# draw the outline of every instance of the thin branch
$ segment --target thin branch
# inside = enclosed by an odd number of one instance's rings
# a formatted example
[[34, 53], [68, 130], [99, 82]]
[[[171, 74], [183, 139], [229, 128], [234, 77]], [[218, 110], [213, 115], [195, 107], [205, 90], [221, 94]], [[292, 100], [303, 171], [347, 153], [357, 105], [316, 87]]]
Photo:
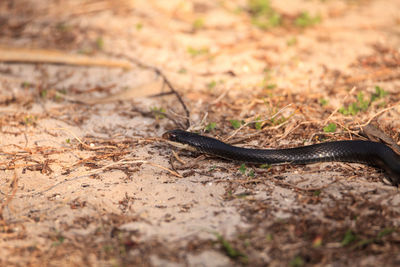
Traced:
[[15, 195], [18, 188], [18, 178], [16, 173], [14, 170], [14, 176], [12, 181], [10, 185], [12, 188], [10, 194], [5, 195], [7, 196], [6, 198], [0, 206], [0, 220], [3, 224], [4, 223], [3, 212], [4, 208], [9, 204]]
[[[333, 116], [334, 115], [337, 113], [340, 108], [341, 107], [337, 107], [325, 120], [323, 124], [325, 125]], [[349, 96], [353, 94], [354, 90], [355, 91], [357, 87], [354, 86], [346, 95], [343, 100], [343, 104], [346, 101]]]
[[400, 105], [400, 102], [397, 102], [397, 103], [378, 112], [373, 115], [369, 118], [367, 122], [359, 126], [361, 127], [361, 128], [366, 126], [370, 124], [373, 119], [389, 110], [390, 110]]
[[190, 114], [189, 110], [183, 100], [181, 96], [175, 88], [170, 81], [162, 71], [156, 67], [148, 65], [142, 62], [135, 58], [133, 58], [127, 55], [123, 55], [119, 54], [120, 55], [112, 55], [114, 56], [126, 58], [128, 60], [132, 62], [138, 66], [142, 68], [149, 69], [153, 71], [159, 76], [162, 78], [164, 83], [168, 86], [171, 91], [176, 97], [182, 106], [185, 112], [186, 116], [186, 129], [190, 127]]

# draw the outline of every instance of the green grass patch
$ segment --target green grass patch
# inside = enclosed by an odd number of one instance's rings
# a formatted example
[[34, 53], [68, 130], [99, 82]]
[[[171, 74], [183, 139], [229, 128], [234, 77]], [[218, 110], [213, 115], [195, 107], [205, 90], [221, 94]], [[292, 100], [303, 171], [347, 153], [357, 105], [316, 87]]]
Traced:
[[24, 81], [21, 85], [22, 87], [26, 89], [32, 86], [32, 84], [26, 81]]
[[96, 46], [98, 50], [103, 50], [104, 48], [104, 40], [101, 36], [97, 38], [96, 41]]
[[254, 178], [255, 177], [255, 173], [253, 169], [250, 169], [247, 175], [252, 178]]
[[323, 98], [322, 97], [319, 101], [319, 104], [323, 107], [327, 105], [329, 103], [328, 100], [327, 100]]
[[349, 104], [349, 105], [340, 108], [338, 111], [344, 115], [351, 115], [353, 116], [360, 112], [366, 111], [368, 108], [372, 103], [385, 97], [388, 93], [378, 86], [375, 86], [375, 92], [370, 95], [369, 99], [366, 99], [362, 91], [357, 94], [357, 101]]
[[136, 26], [136, 30], [138, 31], [142, 30], [143, 26], [143, 24], [141, 23], [137, 23]]
[[210, 81], [208, 84], [207, 82], [207, 87], [208, 89], [212, 89], [215, 88], [216, 84], [217, 86], [217, 82], [214, 80]]
[[320, 15], [312, 16], [307, 12], [303, 12], [299, 14], [299, 15], [294, 21], [294, 25], [301, 28], [304, 28], [312, 26], [321, 22], [321, 18]]
[[278, 86], [275, 84], [267, 84], [265, 87], [265, 89], [271, 89], [269, 90], [274, 89]]
[[395, 232], [395, 229], [393, 228], [386, 228], [382, 230], [378, 233], [377, 238], [381, 239], [382, 238], [387, 235], [391, 234], [391, 233]]
[[48, 90], [44, 89], [45, 90], [41, 90], [40, 93], [40, 97], [42, 98], [46, 98], [48, 94]]
[[270, 120], [271, 125], [275, 126], [278, 125], [279, 125], [287, 121], [289, 119], [283, 116], [279, 116], [281, 117], [275, 117]]
[[300, 256], [296, 256], [290, 261], [289, 265], [292, 267], [301, 267], [305, 265], [304, 259]]
[[292, 37], [288, 39], [286, 43], [288, 47], [289, 46], [293, 46], [297, 44], [298, 42], [297, 38], [296, 37]]
[[214, 130], [217, 126], [218, 125], [214, 122], [212, 122], [208, 123], [205, 127], [205, 131], [210, 132]]
[[238, 120], [234, 119], [232, 120], [230, 120], [230, 122], [233, 128], [236, 129], [240, 128], [241, 126], [245, 124], [246, 123], [242, 120]]
[[56, 25], [56, 29], [61, 32], [68, 32], [72, 30], [73, 28], [72, 26], [66, 23], [62, 22], [61, 22], [57, 24]]
[[381, 240], [384, 236], [389, 235], [394, 232], [395, 232], [395, 229], [393, 228], [385, 228], [378, 233], [376, 237], [366, 239], [362, 239], [355, 244], [354, 247], [355, 248], [360, 248], [368, 245], [374, 243], [381, 241]]
[[250, 168], [250, 169], [246, 167], [246, 166], [244, 163], [242, 164], [241, 165], [238, 170], [239, 170], [239, 172], [243, 175], [247, 175], [249, 177], [253, 178], [255, 177], [255, 173], [254, 169]]
[[262, 129], [263, 123], [261, 120], [261, 117], [259, 116], [255, 118], [255, 122], [254, 125], [255, 129], [260, 130]]
[[167, 116], [165, 115], [166, 111], [165, 108], [161, 107], [153, 107], [152, 106], [151, 111], [153, 114], [155, 118], [155, 119], [160, 120], [158, 119], [163, 119]]
[[245, 164], [244, 163], [240, 165], [242, 166], [239, 167], [239, 171], [240, 171], [242, 175], [245, 175], [247, 168]]
[[216, 236], [218, 241], [222, 247], [222, 248], [228, 257], [235, 259], [241, 258], [242, 260], [247, 261], [247, 257], [245, 254], [238, 250], [233, 247], [221, 234], [217, 233], [215, 233]]
[[52, 245], [53, 247], [58, 246], [64, 243], [65, 239], [65, 238], [60, 232], [58, 235], [57, 233], [56, 239], [57, 240], [53, 242]]
[[353, 232], [351, 229], [348, 229], [345, 234], [341, 242], [341, 244], [343, 247], [348, 245], [355, 241], [357, 238], [357, 237]]
[[190, 46], [187, 48], [187, 52], [193, 57], [194, 57], [207, 54], [209, 53], [209, 49], [207, 47], [197, 48], [195, 48]]
[[199, 30], [203, 28], [204, 26], [204, 19], [202, 18], [198, 18], [194, 20], [192, 24], [193, 29], [195, 30]]
[[24, 117], [24, 119], [23, 123], [26, 125], [34, 125], [35, 127], [37, 119], [37, 117], [36, 116], [28, 115]]
[[274, 237], [273, 239], [273, 234], [269, 233], [265, 236], [267, 237], [265, 237], [268, 242], [273, 241]]
[[334, 123], [329, 123], [328, 125], [323, 128], [323, 131], [327, 133], [334, 132], [336, 131], [337, 127], [338, 126]]
[[182, 67], [182, 69], [181, 67], [178, 71], [179, 74], [186, 74], [187, 73], [187, 69]]
[[269, 0], [249, 0], [248, 3], [248, 10], [252, 17], [252, 24], [264, 30], [274, 27], [280, 26], [282, 22], [282, 20], [281, 15], [272, 8]]
[[243, 199], [251, 195], [250, 193], [244, 192], [243, 193], [237, 194], [234, 196], [238, 199]]
[[258, 167], [265, 169], [267, 169], [271, 168], [271, 164], [262, 164]]
[[375, 94], [374, 92], [371, 96], [371, 100], [370, 101], [372, 102], [376, 100], [378, 100], [382, 98], [383, 98], [388, 95], [388, 92], [384, 91], [381, 87], [377, 86], [375, 86]]
[[322, 191], [318, 189], [313, 192], [313, 196], [320, 196], [321, 192]]

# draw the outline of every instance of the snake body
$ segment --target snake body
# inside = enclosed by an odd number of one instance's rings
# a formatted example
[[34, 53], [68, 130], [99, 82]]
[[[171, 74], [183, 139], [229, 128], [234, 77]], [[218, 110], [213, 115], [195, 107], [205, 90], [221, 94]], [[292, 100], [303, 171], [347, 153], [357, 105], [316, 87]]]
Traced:
[[326, 142], [312, 145], [291, 148], [279, 149], [253, 149], [234, 146], [228, 144], [214, 138], [209, 137], [181, 130], [174, 130], [163, 133], [164, 138], [175, 144], [179, 144], [184, 145], [186, 149], [194, 150], [231, 160], [250, 163], [267, 164], [305, 164], [319, 162], [335, 161], [366, 164], [381, 168], [386, 172], [388, 178], [393, 185], [397, 186], [400, 182], [400, 156], [389, 147], [379, 142], [355, 140]]

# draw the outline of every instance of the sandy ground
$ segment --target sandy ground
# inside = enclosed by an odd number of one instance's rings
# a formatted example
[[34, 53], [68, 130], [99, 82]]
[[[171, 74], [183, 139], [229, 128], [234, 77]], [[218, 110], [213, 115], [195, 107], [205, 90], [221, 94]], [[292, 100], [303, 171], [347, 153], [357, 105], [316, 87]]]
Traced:
[[[130, 69], [76, 66], [67, 64], [27, 63], [0, 62], [0, 188], [1, 192], [0, 265], [5, 266], [225, 266], [240, 265], [261, 266], [346, 265], [369, 266], [395, 266], [400, 264], [400, 196], [398, 189], [385, 182], [383, 172], [360, 164], [322, 163], [305, 166], [276, 166], [267, 169], [184, 152], [174, 156], [174, 149], [160, 139], [162, 133], [185, 123], [185, 111], [175, 95], [151, 96], [169, 90], [153, 70], [134, 63]], [[400, 2], [395, 0], [347, 1], [272, 1], [271, 6], [281, 15], [282, 25], [264, 30], [256, 26], [247, 1], [18, 1], [0, 2], [0, 43], [2, 47], [56, 49], [69, 54], [112, 59], [137, 60], [162, 72], [181, 96], [190, 113], [191, 130], [203, 130], [214, 121], [216, 126], [208, 135], [251, 147], [285, 147], [318, 142], [327, 139], [355, 139], [360, 126], [372, 120], [395, 140], [399, 140], [400, 116]], [[338, 108], [353, 103], [362, 92], [366, 100], [374, 94], [376, 85], [385, 90], [385, 95], [364, 110], [352, 116], [337, 112]], [[316, 24], [299, 28], [294, 21], [303, 11], [320, 18]], [[260, 131], [251, 122], [236, 132], [229, 120], [250, 122], [256, 118], [266, 121]], [[322, 129], [329, 123], [336, 123], [337, 129], [331, 134]]]

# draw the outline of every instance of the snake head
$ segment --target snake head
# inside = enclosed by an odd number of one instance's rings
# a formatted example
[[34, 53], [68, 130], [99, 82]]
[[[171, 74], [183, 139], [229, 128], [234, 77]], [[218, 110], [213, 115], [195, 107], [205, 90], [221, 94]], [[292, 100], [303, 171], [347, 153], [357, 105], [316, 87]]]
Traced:
[[174, 129], [176, 130], [172, 130], [165, 132], [162, 136], [163, 140], [164, 139], [170, 144], [176, 147], [187, 150], [192, 151], [196, 151], [196, 148], [192, 145], [190, 141], [190, 137], [198, 135], [178, 129]]
[[162, 138], [170, 141], [177, 141], [178, 139], [179, 134], [184, 131], [180, 130], [176, 129], [177, 130], [172, 130], [165, 132], [162, 136]]

